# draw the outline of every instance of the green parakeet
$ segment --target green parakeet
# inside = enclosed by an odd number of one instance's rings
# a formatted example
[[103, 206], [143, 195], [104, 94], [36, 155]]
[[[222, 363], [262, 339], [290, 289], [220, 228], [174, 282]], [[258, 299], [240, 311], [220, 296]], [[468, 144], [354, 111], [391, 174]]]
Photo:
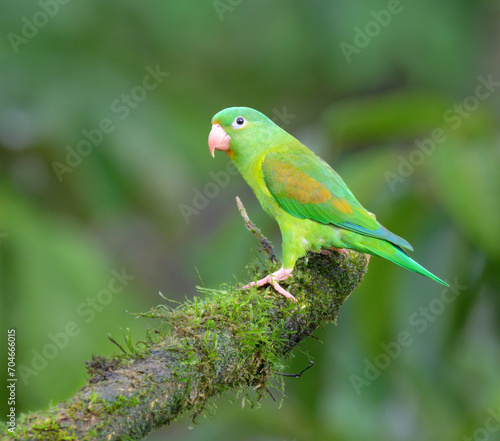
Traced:
[[278, 222], [282, 236], [283, 267], [257, 282], [253, 282], [246, 286], [272, 284], [278, 292], [289, 298], [294, 298], [277, 283], [291, 277], [295, 262], [309, 251], [318, 252], [331, 249], [341, 250], [346, 248], [385, 258], [405, 268], [428, 277], [444, 285], [448, 285], [409, 257], [404, 250], [414, 250], [407, 241], [386, 229], [360, 204], [337, 173], [326, 163], [300, 142], [261, 113], [251, 108], [233, 107], [218, 112], [212, 119], [212, 127], [208, 140], [210, 152], [213, 157], [215, 150], [225, 151], [254, 192], [264, 210]]

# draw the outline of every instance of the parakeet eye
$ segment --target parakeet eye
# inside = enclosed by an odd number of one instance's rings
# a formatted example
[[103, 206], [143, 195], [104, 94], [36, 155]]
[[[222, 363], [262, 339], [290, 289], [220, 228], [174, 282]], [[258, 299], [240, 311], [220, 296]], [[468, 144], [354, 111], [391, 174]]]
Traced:
[[234, 129], [240, 129], [246, 126], [247, 121], [242, 117], [240, 116], [236, 118], [232, 124], [231, 124]]

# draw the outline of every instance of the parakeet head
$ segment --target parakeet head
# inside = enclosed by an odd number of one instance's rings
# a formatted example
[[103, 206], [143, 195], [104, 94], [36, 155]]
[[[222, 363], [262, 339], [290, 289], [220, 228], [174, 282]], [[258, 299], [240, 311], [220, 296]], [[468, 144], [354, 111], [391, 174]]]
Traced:
[[263, 114], [253, 109], [245, 107], [233, 107], [222, 110], [212, 118], [212, 129], [209, 135], [208, 142], [210, 153], [214, 156], [215, 150], [226, 151], [233, 160], [237, 161], [238, 157], [244, 157], [248, 159], [255, 154], [262, 152], [274, 141], [275, 136], [286, 134], [283, 130]]

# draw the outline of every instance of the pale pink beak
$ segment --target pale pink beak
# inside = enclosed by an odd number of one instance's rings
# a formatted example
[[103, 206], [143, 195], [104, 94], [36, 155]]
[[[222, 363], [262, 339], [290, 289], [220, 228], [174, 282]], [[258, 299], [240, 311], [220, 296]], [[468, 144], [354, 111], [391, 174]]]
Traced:
[[208, 138], [208, 143], [210, 152], [213, 158], [215, 150], [224, 151], [228, 151], [230, 148], [230, 142], [231, 138], [230, 137], [219, 124], [213, 124], [211, 131]]

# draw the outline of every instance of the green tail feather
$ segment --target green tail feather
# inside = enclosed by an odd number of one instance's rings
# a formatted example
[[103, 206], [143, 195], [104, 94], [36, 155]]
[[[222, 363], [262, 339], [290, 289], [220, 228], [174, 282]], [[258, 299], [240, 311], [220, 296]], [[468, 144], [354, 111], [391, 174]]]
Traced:
[[433, 274], [407, 255], [402, 249], [388, 242], [379, 240], [374, 241], [373, 239], [369, 238], [370, 239], [362, 242], [366, 242], [362, 244], [365, 252], [387, 259], [409, 270], [427, 277], [437, 282], [446, 286], [450, 285]]

